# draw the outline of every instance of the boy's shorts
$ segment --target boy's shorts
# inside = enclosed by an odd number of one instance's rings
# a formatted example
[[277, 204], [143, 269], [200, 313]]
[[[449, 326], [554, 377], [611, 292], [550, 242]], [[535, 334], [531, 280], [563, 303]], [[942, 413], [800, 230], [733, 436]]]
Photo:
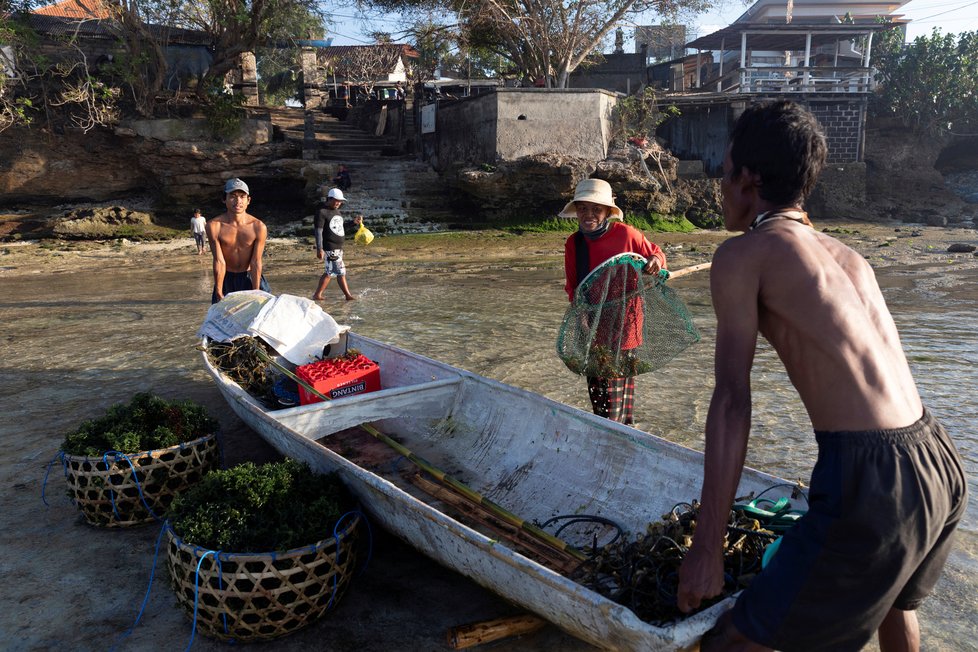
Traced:
[[925, 409], [923, 417], [911, 426], [893, 430], [857, 432], [815, 432], [820, 453], [811, 478], [808, 512], [784, 535], [776, 555], [738, 599], [731, 614], [737, 630], [754, 642], [780, 650], [859, 650], [869, 641], [891, 608], [914, 611], [935, 586], [952, 546], [953, 533], [967, 506], [967, 487], [961, 459], [943, 427]]
[[331, 277], [345, 276], [345, 265], [343, 261], [343, 250], [325, 250], [324, 255], [324, 274]]

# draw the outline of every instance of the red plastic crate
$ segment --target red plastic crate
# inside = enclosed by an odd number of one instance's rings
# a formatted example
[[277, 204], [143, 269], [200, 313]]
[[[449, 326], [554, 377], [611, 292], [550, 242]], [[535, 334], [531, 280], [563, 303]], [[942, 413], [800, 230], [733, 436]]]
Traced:
[[[321, 393], [334, 399], [381, 389], [379, 365], [358, 353], [355, 357], [343, 356], [332, 358], [301, 366], [296, 369], [296, 375]], [[299, 388], [300, 405], [304, 405], [321, 401], [322, 399], [308, 391], [300, 383]]]

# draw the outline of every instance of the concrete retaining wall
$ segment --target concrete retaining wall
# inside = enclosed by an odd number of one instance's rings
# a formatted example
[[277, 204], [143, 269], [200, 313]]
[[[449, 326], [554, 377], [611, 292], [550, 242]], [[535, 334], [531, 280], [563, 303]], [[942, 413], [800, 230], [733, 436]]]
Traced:
[[501, 88], [492, 93], [439, 104], [436, 124], [434, 168], [442, 171], [450, 167], [469, 166], [515, 160], [528, 156], [556, 151], [564, 156], [584, 158], [596, 161], [606, 158], [611, 135], [611, 118], [617, 95], [598, 89], [515, 89]]

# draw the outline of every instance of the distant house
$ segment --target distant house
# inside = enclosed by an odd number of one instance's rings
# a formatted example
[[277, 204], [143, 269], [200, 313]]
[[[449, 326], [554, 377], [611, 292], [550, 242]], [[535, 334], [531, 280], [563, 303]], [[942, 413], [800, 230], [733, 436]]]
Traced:
[[348, 109], [365, 103], [369, 100], [390, 100], [403, 99], [408, 83], [411, 60], [419, 58], [420, 53], [408, 44], [386, 43], [382, 44], [355, 46], [333, 46], [316, 48], [316, 65], [323, 71], [321, 91], [326, 98], [322, 104], [326, 110], [342, 118]]
[[[698, 50], [698, 56], [718, 54], [719, 65], [706, 77], [701, 74], [692, 88], [710, 91], [746, 93], [784, 92], [869, 93], [872, 89], [871, 57], [873, 34], [903, 24], [902, 16], [891, 14], [906, 2], [898, 1], [867, 1], [855, 3], [841, 3], [834, 0], [811, 0], [795, 2], [791, 16], [787, 16], [787, 4], [775, 0], [759, 0], [729, 26], [687, 43], [685, 47]], [[886, 16], [890, 22], [880, 23], [880, 16]]]
[[[709, 175], [719, 176], [730, 127], [749, 103], [774, 98], [789, 98], [804, 104], [820, 121], [826, 134], [832, 171], [856, 181], [864, 173], [865, 126], [868, 103], [874, 84], [871, 54], [874, 34], [905, 24], [903, 17], [892, 13], [906, 3], [901, 0], [870, 0], [848, 4], [834, 0], [795, 0], [790, 17], [784, 0], [758, 0], [729, 26], [684, 44], [697, 52], [670, 63], [671, 71], [681, 64], [684, 86], [668, 93], [668, 102], [681, 110], [681, 117], [664, 122], [656, 132], [680, 159], [699, 160]], [[888, 23], [880, 22], [879, 16], [887, 16]], [[676, 79], [675, 72], [667, 78]]]
[[390, 43], [358, 46], [331, 46], [318, 48], [316, 55], [318, 65], [326, 71], [327, 83], [340, 85], [347, 83], [366, 86], [376, 85], [391, 86], [398, 82], [406, 84], [409, 75], [410, 61], [419, 57], [419, 52], [409, 45]]
[[[72, 53], [65, 41], [70, 39], [83, 51], [91, 67], [95, 70], [113, 61], [120, 46], [112, 5], [101, 0], [64, 0], [35, 10], [28, 16], [29, 25], [41, 36], [41, 52], [54, 60], [63, 59]], [[213, 59], [209, 35], [203, 31], [148, 24], [146, 29], [160, 41], [167, 66], [166, 87], [173, 90], [193, 84], [203, 76]]]
[[705, 55], [688, 55], [663, 62], [654, 64], [649, 67], [649, 83], [656, 89], [679, 92], [697, 88], [701, 80], [711, 78], [717, 69], [713, 61], [712, 52]]
[[615, 52], [601, 55], [600, 62], [593, 64], [580, 66], [569, 75], [568, 88], [590, 88], [601, 89], [626, 94], [632, 94], [648, 84], [647, 54], [644, 49], [636, 53]]

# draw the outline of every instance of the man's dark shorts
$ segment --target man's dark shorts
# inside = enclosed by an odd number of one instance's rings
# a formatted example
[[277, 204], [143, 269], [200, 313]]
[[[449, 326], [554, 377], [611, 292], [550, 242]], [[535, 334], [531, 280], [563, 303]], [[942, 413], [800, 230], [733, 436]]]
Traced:
[[[249, 272], [226, 272], [222, 286], [223, 296], [226, 296], [231, 293], [236, 291], [253, 290], [252, 283]], [[263, 274], [260, 279], [260, 284], [259, 289], [271, 293], [270, 287]], [[212, 293], [212, 304], [219, 301], [215, 287]]]
[[896, 430], [856, 432], [816, 432], [819, 451], [809, 493], [809, 510], [785, 536], [770, 564], [741, 595], [732, 611], [733, 622], [740, 632], [757, 643], [781, 650], [859, 650], [869, 641], [890, 609], [914, 610], [935, 587], [951, 548], [953, 533], [967, 506], [967, 487], [961, 459], [943, 427], [925, 410], [922, 419], [910, 426]]

